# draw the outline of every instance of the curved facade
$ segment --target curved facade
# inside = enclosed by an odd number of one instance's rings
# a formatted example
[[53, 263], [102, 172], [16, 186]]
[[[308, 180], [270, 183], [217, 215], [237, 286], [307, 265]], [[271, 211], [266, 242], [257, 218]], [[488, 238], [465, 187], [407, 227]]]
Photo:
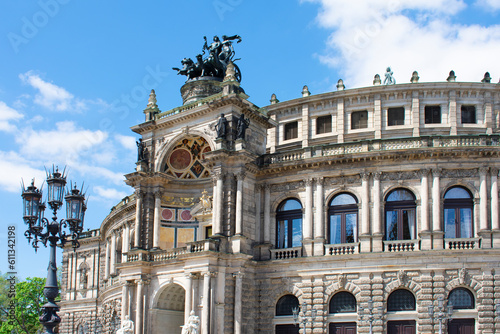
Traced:
[[[126, 181], [135, 191], [112, 209], [99, 230], [89, 231], [76, 252], [69, 249], [63, 253], [62, 333], [74, 333], [98, 327], [110, 333], [127, 314], [135, 322], [136, 334], [179, 333], [191, 310], [200, 317], [200, 333], [374, 333], [437, 333], [441, 321], [449, 333], [494, 333], [500, 327], [494, 305], [500, 304], [500, 239], [498, 169], [500, 165], [500, 85], [486, 82], [471, 83], [447, 82], [383, 85], [345, 90], [342, 85], [334, 92], [310, 96], [306, 86], [300, 99], [279, 102], [274, 95], [270, 105], [262, 109], [249, 102], [236, 81], [226, 80], [220, 84], [222, 92], [161, 113], [153, 95], [145, 111], [145, 122], [131, 128], [142, 137], [145, 149], [135, 171], [126, 175]], [[237, 138], [240, 115], [249, 121], [244, 138]], [[217, 125], [222, 116], [228, 121], [225, 136], [219, 138]]]

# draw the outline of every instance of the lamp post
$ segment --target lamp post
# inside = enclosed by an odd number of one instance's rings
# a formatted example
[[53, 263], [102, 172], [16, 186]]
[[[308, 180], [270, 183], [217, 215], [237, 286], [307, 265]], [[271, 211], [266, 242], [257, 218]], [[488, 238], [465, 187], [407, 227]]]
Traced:
[[438, 299], [438, 303], [437, 312], [435, 312], [434, 307], [434, 305], [429, 305], [428, 308], [428, 312], [430, 316], [432, 323], [434, 320], [434, 318], [437, 318], [439, 322], [439, 334], [443, 334], [442, 323], [452, 317], [453, 311], [453, 305], [447, 305], [446, 309], [444, 306], [444, 299], [441, 295]]
[[[368, 314], [361, 314], [362, 317], [365, 316], [369, 322], [370, 325], [369, 330], [369, 334], [373, 334], [373, 323], [376, 317], [373, 311], [376, 309], [381, 311], [383, 309], [380, 306], [375, 308], [373, 306], [373, 300], [371, 299], [368, 300], [368, 304], [367, 311], [368, 309]], [[360, 306], [359, 308], [361, 312], [362, 312], [366, 309]], [[378, 317], [382, 316], [381, 315], [380, 313]]]
[[301, 306], [296, 307], [292, 308], [293, 317], [295, 325], [299, 324], [297, 323], [302, 323], [303, 331], [303, 333], [306, 333], [306, 326], [308, 323], [312, 324], [315, 319], [317, 315], [317, 310], [314, 308], [311, 309], [311, 316], [309, 317], [306, 316], [307, 308], [307, 303], [303, 302]]
[[[42, 191], [35, 188], [34, 179], [29, 187], [25, 188], [23, 183], [23, 219], [27, 227], [25, 235], [36, 252], [40, 241], [46, 247], [49, 242], [50, 254], [47, 278], [43, 293], [47, 299], [47, 303], [43, 305], [43, 313], [40, 317], [40, 322], [45, 328], [45, 334], [54, 334], [53, 329], [60, 323], [61, 319], [56, 313], [59, 309], [54, 299], [59, 295], [59, 291], [57, 279], [56, 252], [56, 246], [62, 247], [70, 240], [74, 249], [79, 247], [79, 235], [83, 229], [83, 223], [86, 207], [85, 194], [76, 188], [69, 190], [65, 197], [67, 218], [58, 222], [57, 212], [63, 204], [64, 188], [66, 184], [66, 175], [53, 168], [51, 173], [47, 171], [47, 202], [53, 212], [52, 222], [43, 216], [46, 206], [42, 201]], [[70, 230], [67, 234], [65, 230]]]

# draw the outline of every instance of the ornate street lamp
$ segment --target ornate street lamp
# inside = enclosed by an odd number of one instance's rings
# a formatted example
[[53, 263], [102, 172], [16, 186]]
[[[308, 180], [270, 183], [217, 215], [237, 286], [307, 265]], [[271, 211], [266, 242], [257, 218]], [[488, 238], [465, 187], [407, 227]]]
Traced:
[[[373, 300], [370, 298], [368, 301], [368, 307], [366, 308], [359, 306], [360, 315], [363, 319], [364, 316], [369, 322], [370, 327], [369, 328], [369, 334], [373, 334], [373, 322], [381, 317], [383, 308], [381, 306], [377, 307], [373, 307]], [[369, 311], [368, 312], [367, 314], [363, 314], [364, 309], [365, 310]], [[376, 311], [378, 312], [373, 312]]]
[[309, 317], [306, 316], [307, 310], [307, 303], [303, 302], [301, 306], [296, 307], [292, 308], [292, 312], [295, 325], [297, 325], [299, 322], [302, 323], [303, 333], [306, 333], [306, 326], [309, 322], [312, 325], [317, 315], [317, 310], [314, 308], [311, 309], [311, 316]]
[[[41, 241], [45, 247], [49, 241], [50, 256], [46, 283], [44, 289], [44, 295], [47, 299], [47, 303], [43, 307], [43, 313], [40, 317], [40, 321], [46, 329], [45, 334], [54, 334], [53, 329], [60, 323], [61, 319], [56, 313], [59, 309], [54, 299], [60, 294], [57, 282], [56, 246], [64, 247], [65, 243], [70, 241], [74, 249], [79, 247], [79, 235], [83, 229], [83, 221], [86, 208], [85, 195], [75, 187], [66, 193], [65, 199], [67, 206], [67, 219], [61, 219], [58, 223], [57, 212], [63, 203], [64, 189], [66, 182], [65, 170], [61, 174], [57, 168], [53, 168], [51, 173], [47, 172], [47, 202], [53, 212], [53, 217], [51, 222], [42, 215], [46, 207], [42, 200], [42, 191], [35, 188], [34, 179], [29, 187], [25, 188], [23, 183], [23, 219], [27, 227], [25, 235], [36, 251]], [[65, 230], [69, 230], [68, 234]]]
[[446, 312], [445, 311], [444, 303], [444, 299], [441, 295], [438, 299], [438, 302], [437, 313], [434, 312], [434, 306], [429, 304], [428, 308], [428, 312], [431, 318], [431, 320], [434, 320], [434, 318], [437, 318], [439, 322], [439, 334], [443, 333], [442, 327], [443, 321], [445, 321], [452, 317], [453, 311], [453, 306], [451, 305], [447, 305]]

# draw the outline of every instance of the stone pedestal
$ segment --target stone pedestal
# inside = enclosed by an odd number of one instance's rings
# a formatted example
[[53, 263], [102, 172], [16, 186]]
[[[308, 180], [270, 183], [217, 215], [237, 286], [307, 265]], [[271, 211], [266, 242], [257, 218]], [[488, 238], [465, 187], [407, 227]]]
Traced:
[[480, 231], [476, 234], [481, 237], [481, 248], [484, 249], [488, 249], [492, 248], [492, 232], [490, 231]]
[[303, 256], [306, 257], [313, 256], [313, 243], [312, 239], [303, 239], [302, 246], [303, 244]]
[[313, 241], [313, 252], [314, 256], [324, 256], [325, 250], [324, 243], [325, 245], [325, 240], [322, 238], [315, 238]]
[[444, 232], [438, 231], [434, 231], [432, 234], [432, 247], [434, 250], [443, 249], [444, 245]]
[[500, 248], [500, 230], [493, 230], [492, 233], [492, 247], [495, 248]]
[[250, 249], [248, 241], [248, 238], [242, 235], [235, 235], [231, 237], [230, 236], [229, 241], [232, 251], [232, 253], [243, 253], [247, 254], [250, 253]]
[[418, 235], [420, 236], [421, 244], [421, 250], [431, 250], [433, 245], [432, 244], [432, 236], [430, 231], [423, 231]]
[[266, 260], [270, 260], [271, 256], [270, 250], [273, 244], [267, 243], [263, 244], [255, 245], [254, 250], [254, 258], [257, 260], [265, 261]]
[[377, 233], [372, 235], [372, 252], [382, 252], [383, 250], [383, 236], [385, 236], [381, 233]]
[[240, 151], [245, 149], [245, 140], [241, 138], [237, 139], [236, 138], [235, 145], [235, 149], [236, 151]]
[[136, 171], [139, 172], [147, 172], [147, 163], [144, 161], [139, 161], [137, 162], [136, 163]]
[[221, 92], [222, 91], [221, 82], [220, 78], [208, 77], [201, 77], [189, 80], [181, 87], [181, 95], [183, 99], [183, 104], [185, 105]]
[[359, 236], [360, 248], [360, 252], [362, 253], [366, 253], [371, 252], [371, 236], [369, 235], [361, 235]]

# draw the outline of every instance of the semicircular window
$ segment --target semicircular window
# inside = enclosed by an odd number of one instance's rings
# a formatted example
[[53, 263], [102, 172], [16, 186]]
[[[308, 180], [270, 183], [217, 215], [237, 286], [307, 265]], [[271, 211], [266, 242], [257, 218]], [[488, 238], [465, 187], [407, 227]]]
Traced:
[[409, 291], [404, 289], [396, 290], [389, 295], [387, 302], [387, 311], [407, 311], [416, 310], [416, 301], [414, 295]]
[[175, 144], [173, 149], [164, 162], [163, 167], [163, 172], [176, 178], [183, 179], [195, 179], [206, 178], [210, 176], [209, 170], [203, 165], [202, 161], [204, 158], [204, 154], [211, 151], [210, 145], [208, 143], [203, 137], [184, 137]]
[[285, 295], [279, 299], [276, 305], [276, 316], [282, 316], [293, 315], [293, 310], [294, 308], [298, 308], [299, 304], [298, 298], [293, 295]]
[[475, 304], [473, 295], [468, 289], [462, 288], [456, 288], [450, 292], [448, 299], [448, 305], [452, 305], [454, 310], [455, 309], [473, 309], [475, 308], [474, 304]]
[[343, 291], [335, 294], [332, 298], [329, 305], [329, 313], [339, 313], [352, 312], [356, 312], [356, 299], [352, 294], [348, 292]]

